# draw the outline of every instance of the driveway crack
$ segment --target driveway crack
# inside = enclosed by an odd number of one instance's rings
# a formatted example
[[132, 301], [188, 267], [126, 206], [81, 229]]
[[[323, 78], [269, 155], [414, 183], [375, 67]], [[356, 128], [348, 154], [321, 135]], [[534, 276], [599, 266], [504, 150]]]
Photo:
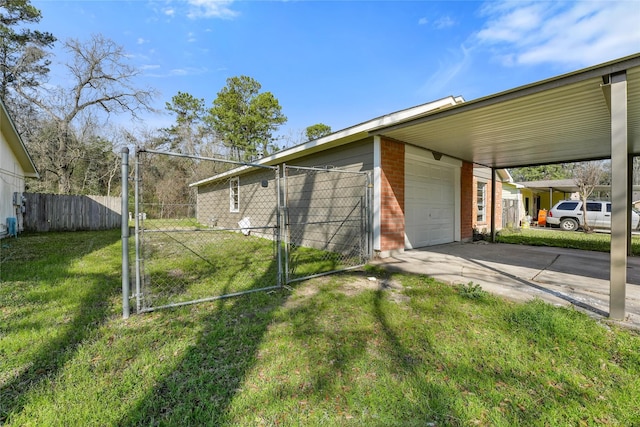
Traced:
[[537, 281], [537, 277], [548, 269], [559, 259], [561, 255], [559, 254], [557, 254], [553, 260], [545, 267], [539, 271], [536, 275], [531, 278], [530, 280], [535, 281]]

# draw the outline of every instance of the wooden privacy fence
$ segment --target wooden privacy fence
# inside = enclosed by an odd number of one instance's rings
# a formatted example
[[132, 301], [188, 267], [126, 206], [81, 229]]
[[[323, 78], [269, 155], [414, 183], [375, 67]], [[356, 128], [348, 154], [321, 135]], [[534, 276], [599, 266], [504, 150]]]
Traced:
[[121, 197], [46, 194], [34, 193], [24, 193], [26, 200], [24, 218], [24, 230], [37, 232], [56, 231], [103, 230], [121, 227]]

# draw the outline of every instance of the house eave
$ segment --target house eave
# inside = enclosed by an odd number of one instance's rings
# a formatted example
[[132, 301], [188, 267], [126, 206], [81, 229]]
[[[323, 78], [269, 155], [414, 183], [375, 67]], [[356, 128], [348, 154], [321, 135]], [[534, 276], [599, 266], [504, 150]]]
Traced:
[[15, 125], [8, 112], [4, 103], [0, 99], [0, 131], [4, 133], [7, 142], [23, 170], [24, 177], [39, 178], [40, 176], [34, 163], [27, 150], [25, 145], [17, 131]]
[[[435, 101], [395, 112], [376, 118], [301, 144], [259, 159], [255, 164], [269, 166], [287, 162], [301, 157], [344, 145], [367, 138], [377, 129], [401, 123], [407, 120], [413, 120], [431, 113], [455, 106], [465, 101], [461, 96], [450, 96]], [[211, 183], [232, 175], [244, 174], [253, 169], [249, 166], [242, 166], [221, 174], [190, 184], [191, 188]]]

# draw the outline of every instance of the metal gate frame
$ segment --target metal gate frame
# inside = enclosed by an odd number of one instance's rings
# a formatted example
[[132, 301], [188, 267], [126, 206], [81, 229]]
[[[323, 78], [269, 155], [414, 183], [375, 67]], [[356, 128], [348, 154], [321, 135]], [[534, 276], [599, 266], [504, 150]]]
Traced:
[[[283, 287], [282, 272], [282, 250], [280, 226], [281, 222], [280, 217], [280, 167], [268, 166], [216, 158], [169, 152], [158, 151], [149, 149], [138, 149], [136, 153], [135, 174], [135, 222], [135, 252], [136, 256], [135, 267], [135, 291], [134, 295], [136, 299], [136, 313], [152, 312], [157, 310], [213, 301], [228, 298], [259, 292], [279, 289]], [[142, 202], [140, 191], [140, 164], [139, 153], [145, 153], [191, 159], [217, 162], [240, 166], [252, 167], [274, 171], [276, 179], [276, 200], [273, 206], [277, 216], [275, 227], [268, 227], [275, 229], [274, 236], [277, 253], [276, 258], [277, 266], [277, 283], [271, 286], [230, 293], [187, 301], [173, 303], [152, 307], [142, 307], [142, 276], [144, 260], [141, 250], [141, 236], [142, 230], [140, 226], [141, 216], [139, 209]]]
[[[287, 165], [286, 163], [282, 165], [283, 182], [282, 185], [283, 194], [282, 198], [283, 202], [283, 211], [281, 215], [283, 225], [281, 228], [284, 232], [282, 239], [284, 247], [284, 280], [286, 285], [312, 278], [324, 276], [340, 272], [361, 268], [368, 260], [372, 258], [373, 238], [371, 226], [373, 219], [371, 206], [372, 204], [372, 187], [371, 172], [365, 171], [353, 171], [334, 168], [324, 168]], [[362, 200], [360, 217], [362, 221], [359, 242], [362, 262], [329, 271], [312, 273], [302, 276], [291, 277], [290, 263], [292, 251], [291, 250], [291, 228], [293, 224], [290, 221], [288, 201], [289, 181], [288, 170], [306, 171], [310, 172], [327, 173], [347, 174], [363, 176], [364, 180], [363, 191], [361, 197]], [[330, 221], [320, 222], [325, 224], [332, 223], [343, 223], [344, 220]]]
[[[286, 284], [294, 283], [308, 279], [362, 267], [372, 256], [373, 239], [371, 226], [372, 222], [372, 187], [371, 172], [350, 171], [333, 168], [322, 168], [287, 165], [277, 166], [270, 166], [185, 154], [144, 149], [137, 149], [135, 157], [134, 188], [134, 225], [135, 263], [131, 264], [129, 260], [128, 192], [129, 158], [128, 149], [122, 150], [122, 189], [123, 193], [122, 208], [122, 262], [123, 318], [128, 318], [130, 313], [130, 298], [135, 297], [135, 312], [140, 313], [239, 296], [251, 293], [280, 289]], [[276, 215], [275, 226], [268, 226], [274, 230], [273, 235], [276, 251], [277, 281], [274, 285], [192, 300], [147, 307], [143, 307], [142, 298], [142, 281], [144, 277], [144, 261], [141, 245], [141, 235], [144, 231], [141, 225], [141, 214], [140, 209], [142, 201], [141, 186], [140, 153], [171, 156], [181, 158], [219, 162], [239, 166], [252, 167], [274, 171], [276, 190], [276, 197], [274, 209]], [[292, 277], [290, 273], [290, 263], [292, 252], [290, 235], [293, 224], [289, 222], [288, 189], [288, 169], [312, 173], [330, 173], [359, 175], [364, 177], [361, 195], [360, 214], [361, 225], [358, 233], [359, 237], [356, 248], [359, 252], [359, 262], [329, 271], [316, 271], [302, 276]], [[132, 290], [131, 275], [133, 271], [135, 278], [135, 288]], [[334, 222], [345, 222], [345, 218]]]

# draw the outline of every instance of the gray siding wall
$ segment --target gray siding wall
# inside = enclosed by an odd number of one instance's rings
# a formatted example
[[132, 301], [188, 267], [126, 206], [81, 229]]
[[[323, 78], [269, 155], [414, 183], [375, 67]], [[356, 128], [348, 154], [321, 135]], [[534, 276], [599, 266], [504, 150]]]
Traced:
[[[323, 249], [337, 250], [343, 244], [353, 240], [356, 236], [354, 232], [355, 216], [360, 217], [361, 194], [364, 190], [364, 185], [354, 184], [356, 175], [351, 174], [292, 172], [288, 178], [289, 190], [286, 194], [291, 222], [310, 224], [302, 231], [296, 232], [295, 244]], [[230, 212], [230, 198], [229, 179], [198, 187], [198, 201], [197, 216], [200, 223], [221, 228], [238, 228], [238, 221], [249, 216], [252, 227], [277, 226], [277, 198], [274, 171], [254, 171], [239, 176], [240, 184], [239, 213]], [[367, 171], [373, 169], [373, 138], [367, 139], [300, 158], [286, 164], [293, 166], [328, 168], [336, 168], [352, 171]], [[272, 230], [264, 232], [255, 229], [251, 234], [271, 238]], [[328, 220], [335, 221], [332, 225], [320, 224]], [[268, 180], [268, 187], [264, 188], [261, 183]], [[331, 241], [331, 247], [326, 246], [327, 239]]]
[[292, 165], [310, 167], [333, 167], [346, 170], [355, 171], [369, 171], [373, 169], [373, 138], [368, 138], [343, 146], [299, 158], [286, 163]]
[[[248, 217], [252, 227], [275, 227], [277, 223], [277, 188], [275, 180], [276, 170], [260, 170], [239, 176], [239, 203], [238, 212], [232, 212], [230, 204], [230, 180], [236, 176], [231, 176], [220, 181], [198, 187], [197, 204], [197, 218], [199, 223], [213, 227], [235, 229], [240, 228], [238, 224], [242, 219]], [[265, 233], [260, 230], [253, 230], [252, 234], [261, 235]], [[267, 231], [268, 237], [272, 236], [272, 231]], [[267, 186], [263, 187], [263, 181]]]

